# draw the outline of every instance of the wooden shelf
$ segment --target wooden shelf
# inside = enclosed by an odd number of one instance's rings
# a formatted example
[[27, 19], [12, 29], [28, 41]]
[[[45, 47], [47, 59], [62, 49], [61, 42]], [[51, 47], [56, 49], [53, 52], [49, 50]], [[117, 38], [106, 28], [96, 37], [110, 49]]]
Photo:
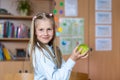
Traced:
[[0, 38], [0, 41], [29, 41], [29, 38]]
[[32, 16], [19, 16], [7, 15], [0, 15], [0, 19], [8, 19], [21, 20], [32, 20]]

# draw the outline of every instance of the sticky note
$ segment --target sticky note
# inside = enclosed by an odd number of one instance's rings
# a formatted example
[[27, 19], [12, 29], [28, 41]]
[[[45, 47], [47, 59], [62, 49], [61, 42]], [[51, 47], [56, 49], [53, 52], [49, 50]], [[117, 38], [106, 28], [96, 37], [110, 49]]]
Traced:
[[62, 32], [63, 30], [62, 26], [61, 28], [60, 26], [58, 29], [58, 32]]

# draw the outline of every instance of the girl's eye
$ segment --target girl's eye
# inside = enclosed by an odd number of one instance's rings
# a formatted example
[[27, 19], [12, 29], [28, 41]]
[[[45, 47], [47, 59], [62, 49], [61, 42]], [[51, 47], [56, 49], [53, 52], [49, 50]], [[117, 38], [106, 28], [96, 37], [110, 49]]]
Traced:
[[50, 28], [48, 28], [48, 30], [53, 30]]
[[43, 29], [39, 29], [39, 31], [43, 31]]
[[52, 28], [48, 28], [47, 30], [54, 30]]

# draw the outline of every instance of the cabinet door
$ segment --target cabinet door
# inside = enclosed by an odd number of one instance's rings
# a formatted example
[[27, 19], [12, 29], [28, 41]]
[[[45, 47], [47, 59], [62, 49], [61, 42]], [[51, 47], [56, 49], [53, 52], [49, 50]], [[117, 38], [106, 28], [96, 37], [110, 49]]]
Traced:
[[23, 66], [24, 68], [23, 63], [22, 61], [2, 61], [4, 62], [0, 62], [0, 80], [3, 80], [4, 75], [10, 73], [11, 74], [12, 73], [16, 73], [23, 72]]
[[23, 72], [27, 73], [32, 72], [32, 65], [30, 61], [25, 61], [23, 62], [24, 68]]

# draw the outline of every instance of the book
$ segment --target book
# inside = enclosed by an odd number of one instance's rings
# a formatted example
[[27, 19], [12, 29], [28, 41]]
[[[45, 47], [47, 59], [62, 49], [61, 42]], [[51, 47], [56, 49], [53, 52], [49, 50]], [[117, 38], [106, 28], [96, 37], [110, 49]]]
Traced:
[[5, 57], [6, 60], [11, 60], [11, 57], [7, 48], [3, 47], [3, 53]]
[[1, 48], [0, 49], [0, 61], [1, 61], [5, 58], [3, 56], [3, 52]]
[[7, 31], [6, 30], [7, 26], [5, 21], [4, 24], [4, 28], [3, 33], [3, 37], [7, 37]]
[[18, 31], [19, 27], [17, 27], [19, 26], [15, 27], [15, 31], [14, 36], [16, 38], [18, 38]]
[[8, 51], [12, 59], [15, 60], [16, 59], [14, 55], [10, 49], [8, 49]]
[[2, 48], [2, 44], [0, 42], [0, 61], [4, 60], [3, 52]]
[[22, 24], [21, 24], [18, 29], [18, 38], [28, 38], [28, 27], [26, 25]]
[[14, 38], [15, 28], [14, 24], [12, 22], [11, 27], [12, 27], [11, 31], [12, 29], [11, 33], [11, 37]]
[[0, 23], [0, 38], [3, 38], [4, 31], [3, 33], [4, 28], [4, 24], [2, 23]]

